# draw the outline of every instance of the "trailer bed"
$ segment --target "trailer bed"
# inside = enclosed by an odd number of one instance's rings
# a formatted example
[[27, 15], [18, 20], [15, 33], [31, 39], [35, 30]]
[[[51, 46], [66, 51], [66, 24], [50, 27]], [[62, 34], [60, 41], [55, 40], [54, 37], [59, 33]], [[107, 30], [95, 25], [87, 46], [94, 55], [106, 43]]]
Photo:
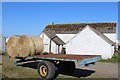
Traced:
[[80, 55], [66, 54], [42, 54], [38, 55], [34, 55], [34, 57], [43, 58], [41, 57], [46, 58], [52, 58], [65, 59], [77, 60], [81, 60], [87, 58], [91, 58], [100, 56], [98, 55]]
[[79, 62], [82, 66], [84, 64], [88, 64], [94, 62], [95, 62], [102, 57], [99, 55], [80, 55], [66, 54], [41, 54], [39, 55], [34, 55], [26, 57], [24, 60], [22, 59], [18, 61], [15, 60], [14, 62], [15, 64], [20, 62], [24, 62], [32, 60], [48, 60], [61, 61], [70, 61]]

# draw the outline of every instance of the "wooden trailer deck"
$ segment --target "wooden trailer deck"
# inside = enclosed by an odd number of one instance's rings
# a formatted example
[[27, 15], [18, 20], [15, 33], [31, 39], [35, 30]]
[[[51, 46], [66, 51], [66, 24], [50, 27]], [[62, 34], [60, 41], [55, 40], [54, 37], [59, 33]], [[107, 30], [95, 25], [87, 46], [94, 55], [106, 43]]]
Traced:
[[43, 58], [41, 57], [46, 58], [52, 58], [65, 59], [77, 60], [81, 60], [87, 58], [91, 58], [100, 56], [98, 55], [79, 55], [65, 54], [39, 54], [41, 55], [36, 55], [33, 57]]
[[81, 65], [90, 63], [95, 62], [102, 57], [100, 56], [102, 55], [80, 55], [66, 54], [45, 54], [47, 55], [43, 54], [39, 54], [41, 55], [37, 55], [33, 56], [34, 58], [44, 60], [55, 60], [66, 61], [70, 61], [79, 62]]
[[41, 54], [39, 55], [35, 55], [26, 57], [24, 60], [22, 59], [18, 61], [14, 60], [14, 62], [15, 64], [20, 62], [24, 62], [32, 60], [48, 60], [61, 61], [70, 61], [79, 62], [82, 66], [84, 64], [88, 64], [94, 62], [95, 62], [102, 57], [99, 55], [80, 55], [66, 54]]

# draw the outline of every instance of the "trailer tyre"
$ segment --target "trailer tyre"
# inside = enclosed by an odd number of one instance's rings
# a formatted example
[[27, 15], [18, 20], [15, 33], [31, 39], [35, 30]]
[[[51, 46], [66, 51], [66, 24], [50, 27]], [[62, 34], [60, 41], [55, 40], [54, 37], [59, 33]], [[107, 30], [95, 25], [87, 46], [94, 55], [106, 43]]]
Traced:
[[38, 67], [38, 73], [41, 79], [46, 80], [51, 80], [57, 77], [56, 74], [56, 68], [54, 64], [54, 63], [47, 61], [40, 61], [38, 64], [37, 69]]

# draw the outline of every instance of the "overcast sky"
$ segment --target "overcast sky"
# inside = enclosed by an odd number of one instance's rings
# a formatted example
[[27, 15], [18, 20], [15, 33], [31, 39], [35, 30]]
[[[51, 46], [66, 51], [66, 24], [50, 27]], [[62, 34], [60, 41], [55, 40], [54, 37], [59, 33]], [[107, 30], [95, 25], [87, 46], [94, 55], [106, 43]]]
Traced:
[[43, 2], [45, 3], [41, 2], [18, 2], [20, 3], [15, 2], [13, 3], [3, 3], [2, 10], [2, 16], [3, 32], [4, 36], [17, 35], [25, 34], [30, 35], [39, 35], [45, 27], [47, 24], [51, 24], [53, 21], [55, 24], [64, 23], [68, 23], [85, 22], [115, 22], [113, 21], [117, 22], [118, 20], [118, 3], [116, 2], [74, 2], [76, 3], [70, 2], [72, 3], [68, 2]]

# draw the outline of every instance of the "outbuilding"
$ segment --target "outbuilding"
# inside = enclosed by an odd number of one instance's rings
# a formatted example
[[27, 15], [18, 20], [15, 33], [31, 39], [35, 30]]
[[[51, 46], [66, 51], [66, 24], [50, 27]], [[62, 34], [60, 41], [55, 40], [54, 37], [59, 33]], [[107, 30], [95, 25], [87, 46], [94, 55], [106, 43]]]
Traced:
[[67, 43], [66, 44], [66, 53], [69, 54], [88, 55], [102, 55], [102, 58], [107, 59], [107, 58], [111, 58], [113, 56], [114, 52], [114, 47], [115, 43], [111, 40], [108, 38], [103, 34], [97, 30], [87, 25], [83, 30], [82, 30]]
[[0, 53], [5, 52], [5, 36], [4, 38], [2, 34], [0, 34]]
[[97, 23], [79, 23], [61, 24], [53, 24], [47, 25], [43, 31], [40, 35], [41, 38], [43, 38], [44, 44], [44, 52], [51, 52], [56, 54], [60, 54], [61, 53], [63, 48], [67, 49], [66, 50], [65, 54], [71, 54], [88, 55], [95, 55], [99, 54], [102, 55], [102, 58], [107, 59], [107, 58], [111, 58], [114, 53], [114, 45], [116, 41], [116, 23], [114, 22], [103, 22], [99, 23], [95, 22]]

